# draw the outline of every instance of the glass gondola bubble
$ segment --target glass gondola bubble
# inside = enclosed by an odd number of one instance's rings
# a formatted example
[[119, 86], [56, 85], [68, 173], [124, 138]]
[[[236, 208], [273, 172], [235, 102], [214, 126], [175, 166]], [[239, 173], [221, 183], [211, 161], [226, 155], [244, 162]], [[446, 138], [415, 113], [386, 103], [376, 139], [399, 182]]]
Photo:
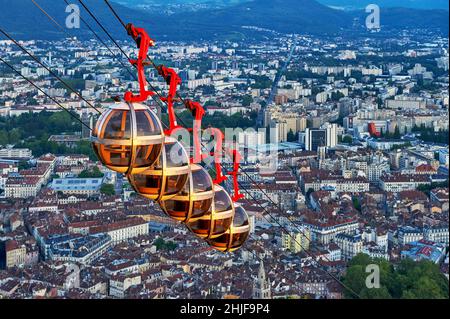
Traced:
[[141, 172], [147, 169], [155, 163], [159, 158], [164, 140], [164, 136], [161, 123], [157, 116], [146, 106], [138, 103], [134, 103], [116, 102], [103, 112], [96, 124], [93, 130], [91, 138], [92, 144], [95, 152], [100, 161], [110, 169], [120, 173], [132, 174]]
[[166, 200], [176, 195], [186, 186], [190, 172], [190, 167], [188, 154], [180, 142], [171, 137], [167, 137], [160, 156], [156, 163], [148, 169], [140, 173], [128, 175], [129, 182], [136, 191], [143, 196], [156, 201], [161, 200]]
[[195, 164], [191, 164], [191, 170], [188, 181], [183, 189], [175, 196], [168, 200], [163, 201], [159, 201], [161, 208], [166, 214], [175, 219], [182, 222], [190, 222], [211, 214], [211, 208], [214, 195], [213, 182], [207, 171], [199, 165]]
[[214, 198], [210, 215], [204, 216], [194, 221], [187, 223], [187, 226], [193, 233], [202, 238], [215, 238], [224, 234], [230, 228], [235, 211], [234, 210], [234, 206], [230, 196], [220, 185], [214, 185]]
[[222, 235], [216, 238], [210, 239], [206, 239], [207, 243], [215, 249], [224, 252], [231, 252], [239, 248], [243, 245], [247, 238], [249, 234], [250, 230], [249, 219], [247, 214], [240, 204], [235, 204], [235, 212], [232, 223], [231, 227]]

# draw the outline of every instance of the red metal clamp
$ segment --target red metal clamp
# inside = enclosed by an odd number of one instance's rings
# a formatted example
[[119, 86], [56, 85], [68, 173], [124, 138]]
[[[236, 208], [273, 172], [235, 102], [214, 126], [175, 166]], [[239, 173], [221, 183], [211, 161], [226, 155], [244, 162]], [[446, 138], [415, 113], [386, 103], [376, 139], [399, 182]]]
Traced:
[[169, 128], [166, 132], [166, 134], [170, 135], [172, 131], [179, 127], [177, 123], [174, 108], [174, 103], [177, 92], [177, 87], [182, 83], [181, 79], [177, 73], [171, 68], [166, 67], [163, 65], [159, 65], [157, 68], [159, 75], [161, 75], [169, 86], [169, 91], [167, 97], [162, 97], [161, 100], [167, 102], [169, 119]]
[[216, 178], [212, 181], [216, 184], [219, 184], [228, 179], [227, 178], [227, 177], [223, 175], [222, 170], [221, 162], [222, 158], [222, 154], [224, 135], [220, 129], [211, 127], [207, 129], [210, 130], [216, 141], [216, 143], [214, 147], [214, 152], [213, 152], [202, 154], [202, 160], [206, 159], [209, 156], [214, 156], [214, 161], [216, 174]]
[[154, 45], [154, 41], [151, 39], [143, 28], [135, 28], [130, 22], [127, 26], [127, 31], [130, 36], [134, 39], [139, 49], [138, 55], [138, 59], [130, 59], [129, 62], [137, 67], [140, 93], [136, 95], [129, 91], [126, 92], [124, 96], [125, 101], [130, 102], [143, 102], [147, 100], [151, 96], [156, 93], [152, 91], [148, 91], [146, 88], [147, 84], [144, 67], [151, 63], [147, 60], [147, 56], [149, 47]]
[[191, 163], [199, 163], [202, 161], [201, 138], [202, 123], [202, 119], [205, 113], [204, 109], [200, 103], [189, 100], [185, 100], [185, 105], [187, 109], [191, 111], [192, 116], [194, 117], [193, 128], [192, 128], [194, 148], [193, 151], [193, 158], [191, 159]]
[[231, 156], [232, 154], [233, 162], [233, 169], [232, 171], [227, 173], [227, 174], [232, 176], [233, 180], [233, 183], [234, 193], [231, 199], [235, 202], [239, 201], [239, 199], [244, 198], [244, 195], [240, 193], [240, 189], [238, 181], [238, 179], [240, 164], [242, 157], [238, 150], [234, 149], [227, 149]]

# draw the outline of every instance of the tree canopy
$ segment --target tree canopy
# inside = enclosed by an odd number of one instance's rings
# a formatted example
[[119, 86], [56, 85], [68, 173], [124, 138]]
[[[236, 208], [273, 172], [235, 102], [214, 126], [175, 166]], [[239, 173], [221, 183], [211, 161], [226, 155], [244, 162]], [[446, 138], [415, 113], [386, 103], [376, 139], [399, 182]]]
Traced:
[[153, 243], [156, 247], [158, 251], [160, 250], [164, 250], [171, 251], [176, 249], [178, 245], [174, 242], [169, 240], [170, 241], [165, 241], [162, 237], [158, 237]]
[[115, 195], [115, 191], [114, 186], [113, 184], [102, 184], [100, 191], [102, 194], [110, 196]]
[[75, 146], [71, 147], [48, 140], [50, 135], [66, 133], [67, 134], [76, 134], [81, 132], [81, 124], [64, 111], [54, 112], [43, 111], [38, 113], [24, 113], [19, 116], [7, 117], [0, 117], [0, 145], [12, 144], [19, 148], [28, 148], [32, 151], [34, 156], [39, 156], [47, 153], [60, 154], [84, 154], [89, 155], [91, 159], [95, 159], [96, 157], [89, 141], [85, 140], [77, 142]]
[[[374, 259], [365, 254], [358, 254], [349, 262], [347, 271], [343, 279], [343, 283], [357, 293], [361, 298], [374, 299], [449, 299], [449, 286], [448, 281], [444, 275], [440, 271], [439, 266], [429, 261], [424, 260], [417, 262], [410, 259], [402, 259], [399, 263], [394, 265], [383, 259]], [[365, 268], [370, 264], [375, 264], [379, 266], [380, 272], [380, 288], [368, 288], [366, 285], [366, 279], [369, 274]], [[356, 298], [349, 292], [345, 292], [347, 298]]]
[[104, 175], [97, 166], [95, 166], [91, 169], [86, 169], [81, 172], [78, 176], [80, 178], [100, 178], [104, 176]]

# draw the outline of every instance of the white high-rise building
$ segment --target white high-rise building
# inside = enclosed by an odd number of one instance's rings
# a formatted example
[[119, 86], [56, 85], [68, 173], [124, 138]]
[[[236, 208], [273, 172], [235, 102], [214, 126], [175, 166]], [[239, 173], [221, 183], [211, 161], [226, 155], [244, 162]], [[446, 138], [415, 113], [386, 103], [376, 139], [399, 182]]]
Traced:
[[256, 148], [258, 145], [265, 144], [265, 133], [262, 131], [251, 131], [247, 130], [240, 133], [239, 132], [238, 139], [239, 145], [242, 147], [247, 147]]
[[37, 68], [36, 71], [37, 75], [41, 77], [43, 76], [47, 76], [49, 75], [49, 71], [47, 69], [43, 68]]
[[22, 67], [21, 70], [21, 75], [23, 76], [27, 76], [25, 77], [32, 75], [32, 69], [28, 67]]
[[327, 123], [319, 129], [313, 129], [307, 128], [305, 131], [305, 137], [304, 135], [305, 143], [305, 149], [309, 151], [317, 151], [319, 147], [323, 147], [324, 146], [329, 147], [333, 147], [337, 145], [337, 124], [333, 124]]
[[326, 143], [326, 134], [327, 136], [326, 130], [322, 129], [313, 129], [307, 128], [305, 131], [305, 149], [308, 151], [317, 151], [319, 147], [328, 145]]
[[274, 120], [271, 123], [270, 131], [271, 143], [275, 143], [286, 142], [287, 140], [287, 133], [288, 135], [287, 125], [286, 121], [282, 121]]
[[337, 124], [328, 124], [326, 127], [326, 146], [331, 147], [332, 147], [336, 146], [337, 142]]

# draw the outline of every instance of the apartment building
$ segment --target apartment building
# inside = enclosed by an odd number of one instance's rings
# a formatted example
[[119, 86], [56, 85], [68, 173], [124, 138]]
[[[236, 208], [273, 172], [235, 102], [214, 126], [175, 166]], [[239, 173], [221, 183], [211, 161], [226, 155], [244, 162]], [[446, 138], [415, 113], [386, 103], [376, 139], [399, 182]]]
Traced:
[[363, 248], [363, 243], [362, 236], [358, 233], [354, 234], [342, 233], [336, 235], [334, 240], [336, 244], [340, 247], [342, 252], [342, 256], [344, 260], [350, 260], [359, 253], [361, 253]]
[[22, 177], [10, 177], [6, 180], [5, 185], [5, 194], [4, 192], [6, 198], [22, 198], [35, 197], [39, 191], [41, 187], [42, 183], [40, 177], [30, 176], [26, 177], [20, 176]]
[[148, 235], [149, 231], [149, 226], [147, 222], [141, 218], [131, 218], [122, 220], [103, 225], [90, 227], [89, 231], [90, 234], [99, 233], [107, 233], [111, 238], [113, 244], [118, 243], [125, 240], [142, 235]]
[[0, 149], [0, 158], [5, 158], [24, 159], [28, 159], [32, 158], [32, 152], [30, 149], [22, 148], [4, 148]]
[[409, 243], [418, 241], [423, 239], [424, 237], [422, 230], [419, 229], [414, 227], [408, 226], [403, 226], [398, 229], [397, 236], [398, 240], [398, 244], [404, 245]]
[[308, 250], [310, 245], [311, 237], [311, 233], [308, 227], [300, 227], [296, 228], [292, 227], [289, 229], [289, 233], [283, 232], [281, 239], [281, 244], [283, 248], [292, 252], [293, 253], [298, 253], [304, 250]]
[[24, 245], [19, 244], [17, 241], [13, 240], [8, 240], [5, 245], [6, 263], [6, 268], [11, 268], [17, 266], [21, 266], [21, 265], [25, 264], [27, 255], [26, 248], [26, 246]]
[[431, 183], [429, 177], [426, 175], [406, 175], [395, 174], [391, 175], [385, 175], [379, 178], [379, 184], [380, 188], [384, 191], [391, 192], [399, 192], [409, 190], [414, 190], [420, 185], [430, 185]]
[[354, 220], [339, 220], [330, 218], [325, 220], [312, 220], [305, 222], [301, 223], [310, 230], [311, 240], [326, 245], [333, 241], [336, 235], [343, 233], [350, 233], [356, 231], [358, 228], [358, 222]]

